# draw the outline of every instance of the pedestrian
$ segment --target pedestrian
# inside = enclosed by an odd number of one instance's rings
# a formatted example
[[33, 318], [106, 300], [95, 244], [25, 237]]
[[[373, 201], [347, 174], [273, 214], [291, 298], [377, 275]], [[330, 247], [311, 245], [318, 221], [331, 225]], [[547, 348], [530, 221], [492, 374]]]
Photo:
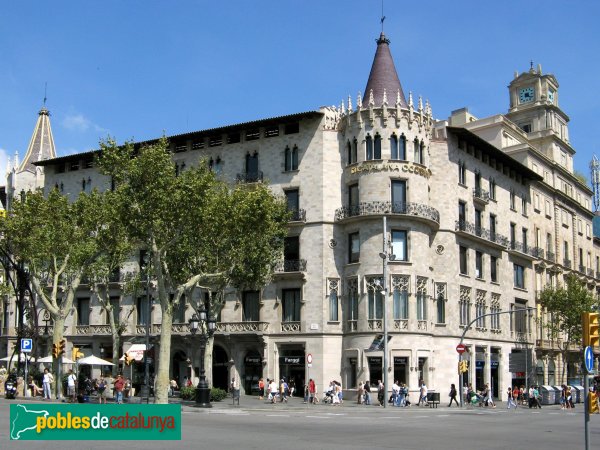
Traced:
[[364, 391], [364, 404], [367, 405], [371, 405], [370, 387], [370, 383], [367, 379], [367, 382], [366, 380], [363, 387]]
[[422, 402], [423, 406], [428, 406], [427, 396], [428, 392], [428, 389], [424, 381], [425, 380], [421, 380], [420, 385], [420, 396], [418, 404], [418, 406], [420, 406]]
[[259, 400], [263, 400], [264, 397], [263, 396], [265, 385], [263, 378], [261, 377], [258, 382], [259, 397]]
[[457, 395], [457, 391], [455, 385], [456, 384], [451, 384], [450, 390], [449, 394], [450, 400], [448, 407], [451, 407], [453, 401], [455, 402], [457, 406], [459, 406], [459, 402], [458, 402], [456, 397]]
[[359, 381], [359, 382], [357, 390], [357, 404], [359, 404], [359, 405], [363, 403], [363, 399], [364, 385], [362, 381]]
[[44, 400], [50, 400], [51, 398], [51, 384], [52, 384], [54, 380], [53, 376], [46, 367], [44, 370], [42, 386], [43, 388], [43, 394]]
[[174, 377], [170, 382], [169, 391], [169, 396], [172, 397], [177, 389], [178, 389], [178, 384]]
[[292, 397], [293, 397], [295, 390], [296, 392], [295, 382], [292, 378], [288, 384], [289, 388], [289, 396]]
[[271, 402], [273, 404], [277, 403], [276, 402], [277, 395], [278, 389], [277, 384], [274, 379], [272, 379], [269, 385], [269, 393], [268, 398]]
[[279, 389], [280, 397], [281, 398], [280, 402], [284, 402], [287, 403], [287, 398], [289, 390], [289, 387], [287, 383], [283, 377], [280, 381]]
[[123, 402], [123, 393], [125, 385], [125, 382], [121, 374], [119, 374], [114, 382], [114, 388], [116, 395], [116, 403], [118, 404], [122, 404]]
[[316, 392], [316, 385], [313, 379], [311, 378], [310, 377], [308, 385], [309, 401], [308, 399], [309, 404], [315, 404]]
[[394, 381], [393, 385], [392, 386], [392, 404], [397, 407], [400, 406], [400, 387], [398, 383], [398, 381]]
[[99, 404], [106, 404], [106, 390], [107, 384], [105, 378], [101, 375], [98, 381], [97, 380], [96, 389], [98, 394]]
[[484, 402], [486, 406], [492, 406], [493, 408], [497, 408], [493, 400], [493, 395], [492, 391], [489, 386], [489, 384], [486, 384], [484, 390]]
[[512, 405], [516, 410], [517, 406], [517, 405], [514, 399], [514, 389], [509, 386], [507, 390], [507, 409], [510, 409]]
[[76, 400], [76, 377], [72, 369], [69, 369], [69, 374], [67, 378], [67, 385], [68, 395], [70, 398], [70, 402], [75, 404]]
[[377, 396], [378, 400], [380, 406], [384, 406], [385, 396], [385, 389], [383, 384], [381, 380], [378, 380], [378, 392]]
[[463, 390], [463, 403], [468, 405], [470, 397], [469, 394], [469, 388], [467, 383], [464, 383]]

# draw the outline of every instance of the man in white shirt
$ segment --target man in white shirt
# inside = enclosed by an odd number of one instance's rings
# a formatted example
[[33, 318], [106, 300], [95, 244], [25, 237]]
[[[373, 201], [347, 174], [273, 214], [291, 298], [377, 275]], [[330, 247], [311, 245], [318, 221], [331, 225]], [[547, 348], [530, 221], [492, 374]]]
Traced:
[[427, 398], [428, 390], [426, 385], [424, 381], [421, 382], [420, 393], [419, 406], [420, 406], [422, 402], [424, 407], [428, 405]]
[[269, 395], [271, 402], [272, 403], [276, 403], [276, 397], [278, 393], [278, 388], [277, 383], [275, 380], [271, 380], [271, 382], [269, 385]]
[[51, 384], [53, 381], [53, 377], [51, 373], [49, 372], [47, 368], [44, 369], [43, 380], [43, 393], [44, 399], [46, 399], [50, 400], [51, 398]]
[[72, 369], [71, 369], [67, 378], [68, 395], [70, 398], [72, 403], [76, 403], [76, 377]]

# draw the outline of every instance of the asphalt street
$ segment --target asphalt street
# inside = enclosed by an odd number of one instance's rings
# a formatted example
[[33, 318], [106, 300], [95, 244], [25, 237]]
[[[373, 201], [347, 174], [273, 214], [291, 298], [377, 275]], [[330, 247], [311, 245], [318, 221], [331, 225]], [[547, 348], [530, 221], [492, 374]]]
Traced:
[[[221, 402], [210, 409], [198, 409], [189, 404], [182, 404], [182, 441], [112, 441], [108, 442], [86, 441], [9, 441], [9, 404], [14, 401], [0, 400], [0, 440], [2, 448], [45, 449], [103, 449], [117, 447], [131, 449], [265, 449], [384, 449], [389, 448], [429, 450], [478, 449], [546, 449], [567, 450], [584, 449], [584, 416], [581, 404], [573, 411], [562, 411], [559, 406], [549, 406], [536, 411], [525, 408], [508, 411], [502, 403], [495, 409], [476, 408], [466, 409], [441, 407], [437, 409], [420, 407], [402, 408], [355, 405], [347, 402], [341, 406], [303, 404], [301, 399], [293, 399], [287, 404], [271, 405], [249, 397], [242, 397], [241, 406], [232, 406], [230, 402]], [[593, 415], [590, 422], [591, 438], [590, 449], [600, 449], [600, 415]]]

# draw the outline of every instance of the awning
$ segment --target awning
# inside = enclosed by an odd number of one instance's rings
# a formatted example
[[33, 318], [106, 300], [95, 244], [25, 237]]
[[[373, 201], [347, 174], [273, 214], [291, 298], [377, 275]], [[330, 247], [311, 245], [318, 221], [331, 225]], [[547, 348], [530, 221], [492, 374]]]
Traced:
[[[129, 348], [125, 353], [134, 358], [135, 361], [142, 361], [144, 356], [144, 353], [146, 349], [146, 345], [144, 344], [134, 344], [129, 347]], [[118, 360], [120, 361], [124, 361], [124, 355]]]

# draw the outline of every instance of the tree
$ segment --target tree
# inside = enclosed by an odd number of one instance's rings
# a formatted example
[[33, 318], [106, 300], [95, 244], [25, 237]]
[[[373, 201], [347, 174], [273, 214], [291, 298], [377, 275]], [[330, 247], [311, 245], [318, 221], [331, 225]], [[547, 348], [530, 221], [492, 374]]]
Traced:
[[[83, 193], [73, 202], [54, 189], [45, 197], [41, 191], [27, 193], [23, 200], [15, 202], [13, 211], [2, 222], [3, 238], [9, 240], [15, 259], [22, 262], [27, 266], [31, 287], [50, 315], [53, 323], [53, 343], [57, 344], [63, 339], [65, 319], [72, 309], [74, 298], [88, 267], [94, 263], [103, 253], [102, 242], [110, 238], [110, 227], [106, 226], [107, 212], [106, 196], [95, 191], [90, 194]], [[55, 364], [59, 381], [60, 364]]]
[[150, 253], [149, 269], [155, 281], [162, 314], [156, 395], [157, 403], [167, 403], [173, 311], [185, 293], [190, 293], [197, 288], [207, 289], [218, 299], [226, 286], [260, 286], [267, 281], [283, 251], [283, 240], [287, 232], [287, 214], [285, 202], [272, 194], [266, 185], [238, 186], [231, 188], [223, 181], [218, 179], [205, 162], [181, 172], [176, 171], [166, 139], [162, 139], [148, 145], [137, 147], [130, 143], [120, 146], [110, 139], [101, 143], [101, 153], [97, 161], [101, 172], [112, 178], [119, 211], [117, 215], [123, 222], [130, 240]]
[[580, 348], [582, 341], [582, 313], [597, 309], [597, 301], [594, 296], [587, 288], [585, 283], [580, 280], [574, 275], [571, 274], [565, 277], [565, 286], [559, 284], [556, 288], [548, 286], [540, 293], [539, 303], [550, 316], [550, 320], [546, 320], [545, 325], [553, 338], [562, 339], [561, 351], [563, 358], [562, 380], [565, 376], [565, 369], [569, 354], [569, 348]]

